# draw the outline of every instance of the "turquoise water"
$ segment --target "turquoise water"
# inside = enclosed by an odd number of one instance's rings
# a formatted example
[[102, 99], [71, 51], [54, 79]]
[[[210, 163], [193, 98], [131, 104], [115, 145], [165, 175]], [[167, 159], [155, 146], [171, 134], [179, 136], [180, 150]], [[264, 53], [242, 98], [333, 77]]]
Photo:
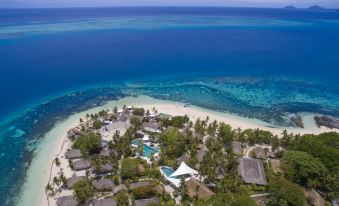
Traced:
[[[15, 199], [23, 184], [27, 169], [34, 157], [34, 153], [44, 134], [60, 121], [72, 114], [128, 95], [145, 94], [156, 98], [186, 102], [209, 109], [233, 113], [269, 122], [275, 125], [293, 125], [285, 113], [312, 112], [339, 117], [339, 88], [338, 84], [339, 62], [339, 12], [313, 12], [306, 10], [220, 8], [93, 8], [89, 9], [0, 9], [0, 118], [13, 114], [0, 124], [0, 202], [6, 206], [15, 205]], [[145, 157], [155, 150], [145, 147]], [[90, 89], [87, 85], [100, 85]], [[109, 87], [113, 81], [115, 87]]]
[[161, 167], [161, 169], [165, 174], [167, 177], [168, 177], [174, 173], [175, 172], [172, 168], [168, 167], [163, 167], [165, 166]]
[[156, 153], [160, 152], [159, 151], [141, 142], [141, 140], [137, 139], [135, 140], [133, 140], [132, 143], [133, 145], [140, 146], [140, 145], [143, 146], [143, 155], [144, 157], [149, 158]]

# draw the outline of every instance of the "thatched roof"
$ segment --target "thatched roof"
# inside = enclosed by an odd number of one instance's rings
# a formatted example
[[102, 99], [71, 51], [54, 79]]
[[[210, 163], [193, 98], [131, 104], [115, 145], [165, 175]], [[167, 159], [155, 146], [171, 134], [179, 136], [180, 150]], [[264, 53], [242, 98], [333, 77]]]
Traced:
[[91, 167], [91, 162], [88, 160], [80, 159], [82, 160], [78, 160], [74, 162], [73, 163], [73, 167], [75, 171], [83, 170], [88, 169]]
[[225, 170], [220, 166], [219, 165], [216, 169], [216, 176], [217, 174], [216, 179], [220, 180], [224, 178], [225, 172]]
[[252, 183], [260, 185], [266, 185], [267, 183], [264, 169], [262, 160], [255, 159], [249, 158], [238, 158], [238, 164], [239, 162], [238, 169], [238, 173], [243, 179], [245, 183], [247, 183], [252, 184]]
[[187, 162], [190, 158], [190, 156], [186, 153], [183, 154], [183, 155], [178, 158], [177, 159], [178, 163], [181, 164], [183, 162]]
[[114, 185], [115, 184], [111, 181], [113, 180], [107, 179], [101, 179], [93, 181], [93, 185], [96, 190], [99, 191], [111, 191], [113, 189]]
[[117, 205], [117, 201], [113, 199], [102, 199], [100, 200], [95, 200], [93, 201], [94, 205], [92, 206], [115, 206]]
[[313, 189], [306, 191], [307, 195], [307, 197], [308, 201], [312, 204], [310, 205], [317, 206], [325, 206], [325, 202], [324, 198], [315, 190]]
[[65, 158], [68, 159], [74, 159], [81, 158], [83, 156], [80, 150], [78, 149], [71, 149], [73, 150], [68, 150], [65, 154]]
[[243, 154], [243, 149], [240, 142], [233, 142], [232, 145], [232, 151], [235, 155], [240, 156], [244, 155]]
[[63, 196], [58, 198], [57, 197], [56, 205], [59, 206], [77, 206], [78, 204], [76, 200], [75, 200], [73, 196]]
[[274, 173], [281, 172], [282, 171], [280, 167], [280, 160], [276, 159], [272, 159], [270, 160], [272, 169]]
[[188, 196], [193, 199], [194, 198], [203, 199], [207, 200], [208, 199], [215, 194], [215, 193], [208, 188], [203, 184], [194, 178], [190, 178], [190, 180], [185, 184], [187, 184], [188, 192]]
[[102, 149], [100, 152], [100, 155], [103, 156], [111, 156], [112, 155], [117, 156], [118, 154], [118, 152], [114, 149], [110, 150], [112, 149], [110, 149], [104, 148], [106, 149]]
[[197, 158], [198, 162], [201, 162], [203, 160], [205, 153], [205, 152], [204, 148], [200, 148], [202, 149], [198, 149], [197, 152]]
[[149, 186], [154, 182], [148, 181], [141, 181], [139, 182], [135, 182], [130, 184], [129, 187], [131, 190], [136, 189], [134, 188]]
[[154, 204], [159, 204], [160, 200], [159, 202], [159, 198], [155, 197], [153, 198], [145, 199], [135, 200], [135, 206], [146, 206], [153, 203], [153, 204], [156, 203]]
[[145, 173], [146, 170], [145, 169], [144, 165], [140, 163], [138, 165], [138, 173], [142, 174]]
[[86, 181], [84, 180], [88, 179], [84, 176], [71, 176], [73, 177], [67, 178], [66, 183], [68, 189], [72, 189], [74, 184], [79, 181], [82, 180]]
[[108, 164], [100, 165], [99, 167], [99, 171], [98, 169], [97, 173], [108, 173], [113, 171], [113, 166], [112, 165], [107, 163]]
[[256, 147], [255, 150], [256, 154], [256, 158], [261, 159], [266, 159], [267, 157], [266, 158], [266, 153], [264, 149], [265, 148], [260, 147]]
[[126, 185], [122, 184], [121, 185], [115, 186], [112, 191], [113, 191], [114, 194], [118, 193], [118, 192], [123, 190], [127, 190], [127, 189]]
[[142, 127], [146, 130], [155, 131], [159, 130], [161, 125], [159, 122], [152, 121], [150, 122], [146, 122], [142, 123]]

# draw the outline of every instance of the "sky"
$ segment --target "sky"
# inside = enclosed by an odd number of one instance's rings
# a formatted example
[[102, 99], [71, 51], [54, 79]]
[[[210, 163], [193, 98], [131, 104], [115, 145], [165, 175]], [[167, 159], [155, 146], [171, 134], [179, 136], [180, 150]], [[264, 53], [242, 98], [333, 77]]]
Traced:
[[319, 5], [323, 7], [332, 8], [339, 8], [339, 0], [0, 0], [0, 8], [17, 8], [52, 7], [90, 7], [123, 6], [212, 6], [235, 7], [283, 7], [287, 5], [293, 5], [297, 7], [308, 7], [312, 5]]

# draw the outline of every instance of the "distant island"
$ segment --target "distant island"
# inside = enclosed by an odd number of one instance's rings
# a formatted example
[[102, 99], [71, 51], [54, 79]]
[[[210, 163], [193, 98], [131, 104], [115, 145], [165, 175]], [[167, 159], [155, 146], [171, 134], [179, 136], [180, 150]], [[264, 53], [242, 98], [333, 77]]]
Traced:
[[312, 5], [314, 6], [311, 6], [307, 9], [311, 10], [318, 11], [325, 11], [330, 10], [323, 7], [316, 5]]
[[296, 7], [292, 5], [287, 5], [289, 6], [285, 6], [284, 9], [298, 9]]

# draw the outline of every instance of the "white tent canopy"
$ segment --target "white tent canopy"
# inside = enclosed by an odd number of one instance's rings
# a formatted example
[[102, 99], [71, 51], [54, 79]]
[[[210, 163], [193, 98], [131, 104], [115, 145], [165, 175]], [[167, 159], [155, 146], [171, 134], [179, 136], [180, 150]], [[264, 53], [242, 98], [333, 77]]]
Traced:
[[146, 135], [143, 137], [143, 141], [149, 141], [149, 137], [150, 136]]
[[187, 175], [187, 174], [191, 175], [198, 174], [198, 171], [195, 170], [186, 165], [185, 162], [182, 162], [178, 169], [169, 177], [174, 177], [183, 175]]

